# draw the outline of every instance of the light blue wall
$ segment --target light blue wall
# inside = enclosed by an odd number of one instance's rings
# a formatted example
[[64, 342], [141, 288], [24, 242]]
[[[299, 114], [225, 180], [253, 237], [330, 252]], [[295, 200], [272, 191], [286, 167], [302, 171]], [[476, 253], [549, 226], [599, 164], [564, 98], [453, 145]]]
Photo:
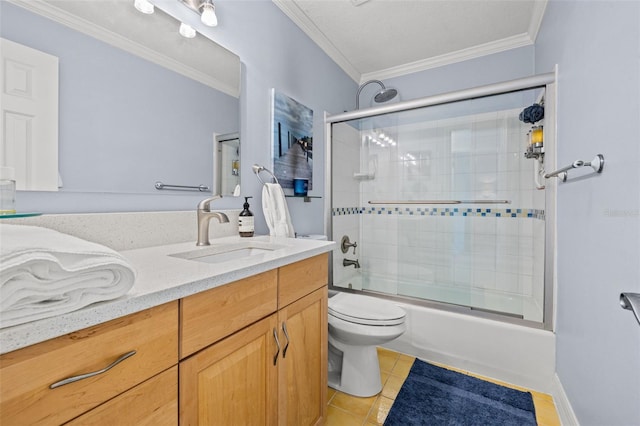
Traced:
[[[555, 63], [559, 64], [558, 97], [558, 161], [561, 166], [578, 159], [589, 160], [597, 153], [605, 155], [605, 167], [602, 175], [559, 185], [557, 211], [558, 256], [557, 337], [557, 373], [581, 425], [640, 425], [640, 329], [631, 312], [622, 310], [617, 302], [620, 291], [640, 292], [640, 32], [640, 1], [552, 1], [548, 5], [536, 45], [536, 72], [547, 72]], [[576, 171], [569, 176], [580, 176], [582, 172]]]
[[[352, 100], [358, 86], [315, 44], [269, 0], [244, 1], [230, 0], [218, 0], [215, 5], [220, 24], [209, 32], [213, 39], [240, 56], [243, 67], [243, 76], [240, 108], [242, 155], [241, 169], [242, 181], [242, 195], [252, 196], [251, 209], [256, 216], [256, 230], [260, 233], [267, 232], [261, 209], [261, 186], [251, 171], [251, 164], [259, 163], [271, 168], [271, 89], [275, 88], [314, 110], [314, 187], [310, 195], [324, 195], [324, 134], [323, 115], [325, 110], [333, 114], [353, 109]], [[186, 210], [194, 208], [201, 196], [185, 194], [170, 195], [90, 193], [33, 193], [26, 196], [21, 191], [17, 201], [21, 209], [48, 212], [152, 211], [157, 210]], [[323, 199], [314, 199], [308, 204], [299, 199], [287, 199], [295, 228], [298, 233], [320, 233], [323, 229]], [[213, 208], [242, 208], [243, 200], [229, 197], [215, 202]], [[184, 16], [196, 16], [177, 2], [171, 1], [179, 6]]]

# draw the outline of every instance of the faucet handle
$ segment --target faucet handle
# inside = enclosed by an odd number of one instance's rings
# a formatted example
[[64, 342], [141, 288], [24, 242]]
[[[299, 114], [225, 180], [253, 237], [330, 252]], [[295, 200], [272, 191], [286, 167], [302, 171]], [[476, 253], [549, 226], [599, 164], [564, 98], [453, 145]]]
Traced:
[[210, 204], [211, 202], [221, 198], [223, 196], [216, 194], [199, 202], [197, 206], [198, 210], [210, 211]]
[[349, 248], [349, 247], [353, 247], [354, 251], [353, 252], [354, 256], [356, 253], [357, 242], [355, 242], [351, 243], [349, 237], [346, 235], [344, 235], [341, 240], [341, 250], [343, 253], [347, 253]]

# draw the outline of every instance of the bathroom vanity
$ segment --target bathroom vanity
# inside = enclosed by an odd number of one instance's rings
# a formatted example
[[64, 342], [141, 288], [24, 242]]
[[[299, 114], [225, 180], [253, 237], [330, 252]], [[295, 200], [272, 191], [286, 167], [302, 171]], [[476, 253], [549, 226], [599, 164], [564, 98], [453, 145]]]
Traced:
[[[253, 238], [255, 251], [248, 246], [241, 249], [244, 257], [230, 261], [223, 259], [224, 248], [247, 243], [235, 236], [212, 241], [213, 246], [201, 249], [210, 258], [198, 259], [188, 257], [196, 249], [193, 243], [174, 244], [122, 251], [138, 270], [136, 283], [128, 295], [115, 301], [101, 303], [61, 316], [0, 330], [3, 353], [0, 357], [0, 424], [129, 424], [172, 425], [223, 424], [308, 425], [323, 424], [326, 416], [327, 366], [327, 309], [328, 253], [334, 243], [289, 239]], [[81, 375], [101, 370], [107, 371], [85, 378]]]

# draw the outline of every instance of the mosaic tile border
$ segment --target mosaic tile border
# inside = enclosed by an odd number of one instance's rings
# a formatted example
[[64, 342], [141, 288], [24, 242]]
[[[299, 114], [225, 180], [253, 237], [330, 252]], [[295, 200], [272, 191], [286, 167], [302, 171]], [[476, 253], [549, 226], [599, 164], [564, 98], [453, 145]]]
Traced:
[[484, 208], [435, 208], [413, 207], [348, 207], [344, 208], [332, 208], [332, 216], [336, 216], [362, 214], [375, 214], [423, 216], [473, 217], [520, 218], [529, 218], [545, 220], [545, 210], [538, 209]]

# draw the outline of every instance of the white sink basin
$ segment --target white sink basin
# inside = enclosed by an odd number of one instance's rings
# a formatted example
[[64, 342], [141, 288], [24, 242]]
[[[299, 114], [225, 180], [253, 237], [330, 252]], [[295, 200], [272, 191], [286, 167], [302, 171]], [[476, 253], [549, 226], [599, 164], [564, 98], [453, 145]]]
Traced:
[[170, 256], [199, 262], [216, 264], [230, 261], [234, 261], [250, 257], [254, 258], [258, 256], [267, 254], [279, 249], [285, 248], [287, 246], [267, 243], [255, 242], [240, 243], [223, 245], [213, 245], [186, 252], [171, 254]]

